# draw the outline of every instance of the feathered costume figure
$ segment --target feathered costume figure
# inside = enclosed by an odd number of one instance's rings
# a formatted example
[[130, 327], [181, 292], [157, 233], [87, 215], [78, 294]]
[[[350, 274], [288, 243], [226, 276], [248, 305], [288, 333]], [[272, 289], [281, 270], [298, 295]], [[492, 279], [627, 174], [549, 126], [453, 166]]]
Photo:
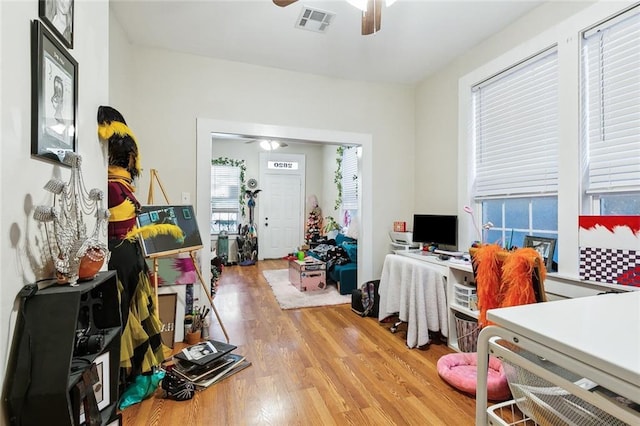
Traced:
[[[497, 245], [493, 244], [482, 246], [476, 250], [473, 259], [477, 288], [479, 315], [478, 323], [482, 327], [490, 324], [486, 317], [487, 310], [502, 307], [508, 307], [534, 303], [546, 300], [543, 285], [546, 275], [546, 270], [543, 259], [535, 249], [529, 248], [521, 248], [511, 252], [506, 252]], [[539, 283], [540, 294], [536, 294], [536, 286], [533, 281], [534, 276]]]
[[140, 228], [136, 228], [136, 216], [140, 209], [140, 204], [134, 195], [135, 189], [133, 181], [141, 173], [139, 149], [135, 137], [118, 111], [108, 106], [100, 106], [97, 113], [98, 133], [100, 140], [108, 144], [108, 206], [110, 214], [108, 226], [108, 243], [111, 254], [108, 269], [117, 271], [121, 305], [122, 329], [120, 362], [121, 372], [121, 384], [125, 387], [132, 383], [138, 375], [152, 372], [154, 366], [158, 366], [166, 357], [168, 349], [162, 344], [160, 332], [161, 326], [145, 259], [140, 246], [136, 240], [136, 236], [141, 234], [146, 237], [161, 234], [170, 234], [177, 238], [183, 238], [183, 234], [179, 227], [172, 225], [151, 225]]

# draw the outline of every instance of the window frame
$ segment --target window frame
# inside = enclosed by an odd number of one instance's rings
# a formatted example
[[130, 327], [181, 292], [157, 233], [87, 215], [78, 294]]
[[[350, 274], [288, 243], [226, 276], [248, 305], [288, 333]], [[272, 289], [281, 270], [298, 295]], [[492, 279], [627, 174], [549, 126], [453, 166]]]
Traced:
[[[232, 160], [226, 161], [220, 159], [212, 161], [211, 168], [211, 184], [210, 207], [210, 235], [216, 236], [223, 232], [234, 234], [238, 234], [238, 226], [241, 224], [243, 216], [243, 207], [242, 200], [244, 197], [244, 192], [243, 188], [244, 184], [243, 179], [244, 172], [243, 167], [244, 161], [236, 162]], [[215, 168], [232, 168], [236, 173], [238, 177], [229, 175], [229, 180], [237, 178], [237, 183], [238, 193], [236, 199], [235, 205], [230, 207], [214, 207], [214, 193], [216, 186], [214, 181], [216, 174]], [[227, 225], [226, 229], [216, 229], [213, 216], [217, 213], [222, 214], [236, 215], [235, 226], [231, 226]], [[224, 200], [232, 200], [233, 196], [228, 197], [224, 197]], [[232, 184], [225, 185], [229, 187], [235, 186]], [[222, 228], [221, 226], [216, 228]]]
[[[579, 230], [576, 219], [582, 214], [582, 177], [580, 167], [580, 104], [578, 83], [580, 70], [579, 53], [579, 40], [581, 32], [635, 5], [606, 2], [597, 2], [582, 9], [548, 29], [544, 29], [532, 36], [524, 36], [518, 41], [496, 55], [487, 53], [484, 64], [480, 58], [476, 66], [470, 66], [458, 81], [458, 157], [457, 172], [458, 184], [457, 209], [459, 217], [468, 217], [459, 221], [459, 247], [468, 247], [476, 238], [476, 226], [481, 226], [479, 208], [472, 199], [473, 147], [469, 134], [472, 114], [470, 95], [472, 86], [517, 62], [528, 55], [532, 55], [554, 44], [558, 44], [559, 64], [559, 106], [561, 147], [559, 152], [560, 160], [558, 199], [558, 249], [559, 269], [557, 275], [574, 280], [579, 279]], [[476, 212], [476, 223], [464, 213], [464, 207], [471, 204]]]
[[[621, 45], [639, 46], [624, 40], [625, 30], [619, 31], [629, 19], [635, 19], [632, 33], [640, 39], [640, 4], [632, 7], [622, 10], [599, 23], [581, 31], [579, 44], [580, 88], [580, 125], [581, 171], [583, 178], [581, 185], [581, 210], [584, 215], [600, 215], [617, 214], [603, 211], [602, 202], [608, 198], [621, 196], [640, 197], [640, 180], [634, 185], [618, 176], [616, 180], [606, 187], [597, 181], [597, 177], [591, 175], [590, 165], [593, 155], [603, 163], [603, 154], [598, 152], [598, 145], [621, 144], [619, 137], [606, 138], [601, 135], [613, 133], [610, 129], [615, 128], [613, 121], [605, 118], [609, 110], [620, 111], [616, 107], [623, 103], [619, 99], [612, 103], [608, 99], [617, 99], [612, 95], [616, 91], [607, 83], [620, 75], [619, 70], [624, 70], [631, 55], [620, 54], [617, 50]], [[628, 90], [622, 90], [622, 98], [635, 101], [634, 105], [640, 112], [640, 97], [635, 96], [640, 90], [637, 82], [626, 82], [637, 89], [629, 96]], [[629, 167], [628, 159], [634, 158], [608, 148], [606, 156], [614, 155], [624, 163], [612, 168], [614, 170], [622, 170]], [[592, 96], [597, 102], [599, 115], [597, 120], [590, 119]], [[610, 74], [602, 76], [602, 71], [607, 69], [603, 64], [610, 66], [613, 62], [619, 66]], [[640, 121], [628, 131], [637, 135], [640, 125]], [[632, 146], [636, 149], [640, 149], [640, 141], [631, 141]], [[608, 175], [616, 179], [616, 172], [609, 170]], [[594, 131], [600, 137], [595, 140], [590, 136]], [[595, 68], [599, 73], [593, 78], [594, 73], [588, 73]], [[607, 168], [611, 163], [616, 159], [607, 159]], [[597, 48], [595, 55], [591, 54], [593, 49], [594, 44]], [[607, 46], [603, 46], [603, 39], [606, 39]], [[640, 214], [638, 211], [624, 214]], [[609, 61], [609, 57], [618, 59]], [[612, 39], [611, 34], [617, 35]], [[592, 90], [595, 85], [597, 90]], [[624, 109], [628, 109], [627, 103]], [[613, 56], [612, 51], [617, 53]]]

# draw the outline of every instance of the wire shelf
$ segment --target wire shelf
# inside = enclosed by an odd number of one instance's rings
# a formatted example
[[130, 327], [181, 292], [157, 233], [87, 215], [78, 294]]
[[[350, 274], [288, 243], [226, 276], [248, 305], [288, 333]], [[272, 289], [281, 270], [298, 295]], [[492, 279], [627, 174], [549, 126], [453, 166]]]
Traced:
[[[515, 403], [524, 416], [542, 425], [565, 425], [588, 426], [604, 425], [617, 426], [626, 426], [626, 423], [592, 404], [526, 369], [507, 360], [503, 360], [505, 372]], [[562, 376], [580, 386], [589, 390], [598, 387], [595, 383], [578, 378], [572, 373], [542, 359], [537, 364], [544, 368]]]
[[518, 407], [515, 400], [510, 400], [505, 402], [493, 405], [487, 409], [487, 412], [489, 425], [496, 426], [539, 426], [536, 422], [523, 414]]

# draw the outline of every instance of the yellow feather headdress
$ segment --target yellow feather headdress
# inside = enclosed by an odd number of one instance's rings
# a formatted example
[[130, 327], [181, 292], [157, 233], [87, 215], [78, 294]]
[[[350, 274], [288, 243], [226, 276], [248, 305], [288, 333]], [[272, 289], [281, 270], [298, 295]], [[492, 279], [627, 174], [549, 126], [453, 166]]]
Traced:
[[127, 136], [131, 138], [134, 142], [136, 146], [137, 153], [135, 167], [140, 173], [141, 169], [141, 158], [139, 146], [137, 142], [136, 137], [126, 124], [116, 121], [111, 121], [109, 122], [98, 123], [98, 135], [101, 140], [107, 141], [115, 134], [121, 136]]

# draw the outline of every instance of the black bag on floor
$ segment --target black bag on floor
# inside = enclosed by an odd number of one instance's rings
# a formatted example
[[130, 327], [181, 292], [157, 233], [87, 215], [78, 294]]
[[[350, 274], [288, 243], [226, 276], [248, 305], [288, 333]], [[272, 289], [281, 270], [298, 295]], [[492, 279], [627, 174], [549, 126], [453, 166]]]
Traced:
[[352, 293], [351, 309], [356, 313], [364, 317], [368, 316], [377, 318], [379, 311], [379, 297], [378, 293], [380, 280], [373, 280], [365, 283], [358, 289], [353, 290]]
[[353, 290], [351, 296], [351, 310], [361, 316], [365, 316], [364, 313], [365, 309], [363, 305], [363, 294], [362, 290], [358, 288]]

